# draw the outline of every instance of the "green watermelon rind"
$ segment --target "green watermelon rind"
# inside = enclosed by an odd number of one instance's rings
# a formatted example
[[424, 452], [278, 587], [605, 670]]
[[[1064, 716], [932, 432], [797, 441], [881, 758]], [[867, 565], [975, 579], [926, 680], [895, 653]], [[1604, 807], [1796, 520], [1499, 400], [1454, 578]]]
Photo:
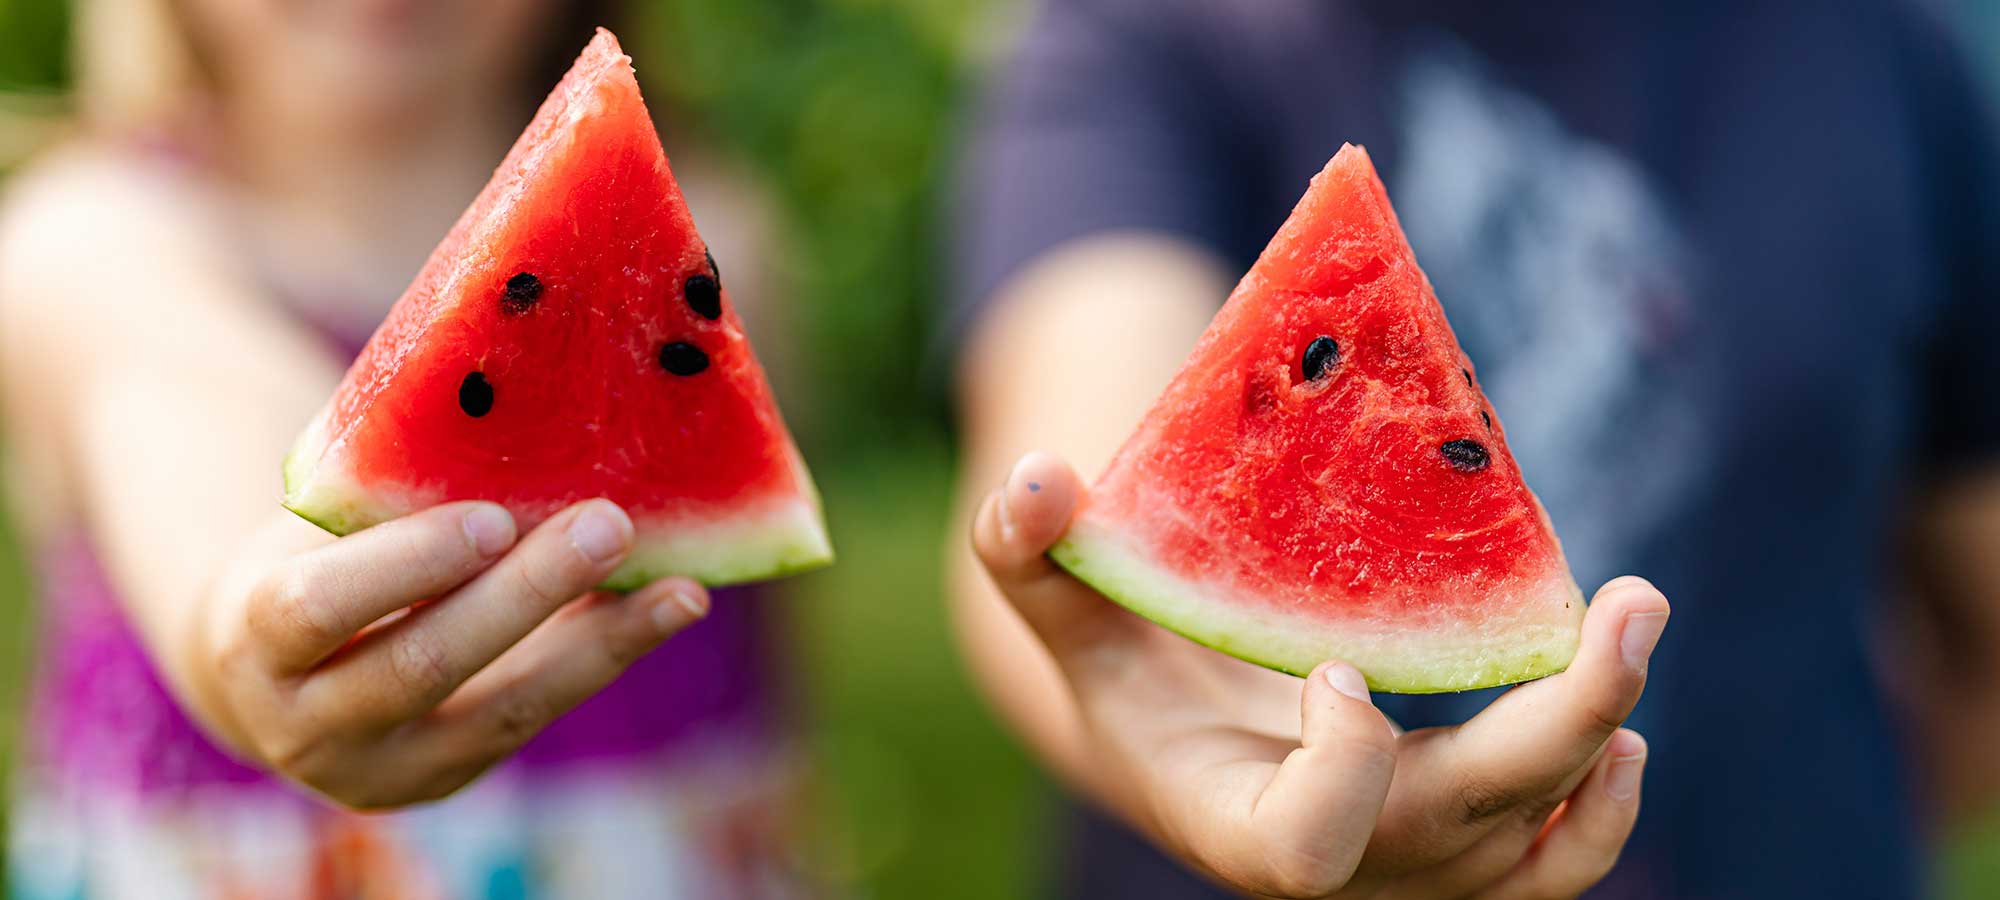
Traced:
[[1261, 622], [1236, 612], [1235, 605], [1144, 559], [1121, 541], [1079, 521], [1047, 553], [1052, 561], [1112, 601], [1192, 641], [1253, 664], [1302, 677], [1326, 659], [1340, 658], [1361, 670], [1371, 690], [1392, 693], [1421, 694], [1466, 691], [1531, 681], [1565, 670], [1576, 653], [1585, 603], [1574, 582], [1563, 574], [1564, 607], [1545, 623], [1522, 623], [1476, 643], [1424, 632], [1359, 639], [1354, 636], [1312, 636], [1325, 626], [1271, 618]]
[[[649, 524], [643, 514], [633, 520], [639, 535], [626, 561], [598, 587], [625, 593], [665, 576], [686, 576], [712, 588], [793, 576], [825, 567], [834, 562], [818, 492], [796, 451], [792, 460], [801, 492], [757, 511], [715, 521]], [[313, 462], [323, 448], [316, 421], [283, 461], [285, 492], [280, 504], [295, 515], [336, 536], [348, 535], [420, 507], [412, 503], [409, 510], [397, 510], [397, 504], [353, 486], [330, 484], [334, 479], [319, 477]], [[707, 529], [721, 532], [710, 538], [690, 537], [690, 532]]]

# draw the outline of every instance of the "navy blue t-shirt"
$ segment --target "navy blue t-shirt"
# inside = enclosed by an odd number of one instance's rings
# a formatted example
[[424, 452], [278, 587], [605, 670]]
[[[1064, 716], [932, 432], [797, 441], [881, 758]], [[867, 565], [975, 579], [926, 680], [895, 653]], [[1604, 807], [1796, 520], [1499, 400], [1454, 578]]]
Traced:
[[[1991, 115], [1946, 31], [1916, 6], [1891, 2], [1397, 2], [1362, 0], [1054, 0], [1040, 9], [989, 93], [969, 146], [960, 234], [960, 297], [969, 309], [1038, 253], [1097, 231], [1139, 229], [1190, 238], [1246, 269], [1319, 168], [1345, 140], [1365, 144], [1380, 166], [1399, 216], [1587, 590], [1625, 571], [1650, 576], [1675, 603], [1675, 622], [1654, 657], [1648, 693], [1630, 722], [1652, 741], [1642, 817], [1618, 870], [1594, 896], [1684, 898], [1899, 898], [1923, 893], [1922, 828], [1906, 752], [1873, 660], [1898, 577], [1893, 548], [1897, 508], [1921, 480], [2000, 461], [2000, 156]], [[1076, 896], [1170, 900], [1213, 893], [1116, 828], [1083, 813], [1069, 854]], [[1410, 726], [1462, 720], [1491, 699], [1492, 693], [1380, 700]]]

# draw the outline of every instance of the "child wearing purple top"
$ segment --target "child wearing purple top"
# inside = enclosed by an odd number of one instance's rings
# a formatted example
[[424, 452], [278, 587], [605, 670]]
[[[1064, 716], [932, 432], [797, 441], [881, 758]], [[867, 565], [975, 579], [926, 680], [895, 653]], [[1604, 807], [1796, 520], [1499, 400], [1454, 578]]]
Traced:
[[[624, 512], [604, 501], [582, 504], [523, 534], [498, 506], [455, 503], [337, 542], [275, 506], [275, 461], [599, 20], [603, 5], [530, 1], [423, 5], [140, 2], [79, 8], [86, 132], [12, 180], [0, 224], [0, 320], [12, 496], [38, 559], [40, 626], [24, 763], [13, 794], [7, 882], [16, 897], [792, 896], [802, 889], [776, 839], [784, 777], [758, 597], [669, 578], [622, 597], [587, 592], [628, 551], [632, 530]], [[674, 158], [719, 257], [755, 258], [748, 191], [697, 149]], [[760, 272], [738, 267], [731, 292], [755, 319]], [[431, 610], [399, 624], [369, 625], [383, 614], [435, 596]], [[449, 801], [390, 816], [359, 816], [341, 808], [396, 808], [455, 793]]]

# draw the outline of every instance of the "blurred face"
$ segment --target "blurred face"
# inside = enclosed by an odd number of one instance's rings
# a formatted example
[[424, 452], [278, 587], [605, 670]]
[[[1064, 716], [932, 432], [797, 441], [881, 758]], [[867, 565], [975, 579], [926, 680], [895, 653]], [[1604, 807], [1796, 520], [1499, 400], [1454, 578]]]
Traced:
[[536, 58], [562, 0], [178, 0], [197, 50], [210, 63], [224, 98], [242, 96], [248, 87], [269, 88], [259, 95], [311, 107], [317, 117], [342, 125], [386, 124], [437, 115], [445, 104], [493, 104], [509, 101], [524, 88], [524, 67]]

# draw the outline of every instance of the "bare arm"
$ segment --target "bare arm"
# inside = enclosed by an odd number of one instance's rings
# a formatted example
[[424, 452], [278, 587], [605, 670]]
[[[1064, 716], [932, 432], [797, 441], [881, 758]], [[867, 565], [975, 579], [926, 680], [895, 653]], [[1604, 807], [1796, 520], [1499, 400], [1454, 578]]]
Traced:
[[521, 535], [506, 510], [488, 503], [451, 503], [335, 540], [277, 508], [278, 464], [292, 436], [335, 385], [340, 366], [306, 333], [277, 315], [231, 258], [197, 199], [113, 158], [78, 154], [45, 165], [16, 187], [0, 219], [0, 354], [10, 433], [27, 442], [62, 516], [86, 523], [141, 637], [183, 705], [209, 733], [238, 753], [351, 806], [388, 807], [435, 798], [462, 786], [706, 610], [706, 594], [686, 579], [666, 579], [623, 597], [587, 593], [620, 563], [633, 542], [625, 513], [603, 500], [586, 501]]
[[[328, 542], [329, 538], [276, 508], [275, 462], [338, 379], [341, 367], [308, 336], [276, 314], [224, 252], [219, 233], [183, 189], [108, 158], [80, 153], [48, 164], [15, 186], [0, 233], [0, 338], [11, 432], [39, 445], [60, 470], [36, 473], [59, 483], [63, 503], [90, 526], [134, 620], [151, 647], [171, 651], [190, 645], [197, 601], [232, 569]], [[170, 652], [161, 655], [165, 671], [185, 691], [186, 667]]]
[[1910, 627], [1896, 663], [1904, 694], [1916, 714], [1934, 798], [1949, 820], [1964, 821], [1988, 812], [2000, 798], [2000, 771], [1993, 766], [1991, 749], [2000, 739], [2000, 470], [1963, 475], [1928, 491], [1916, 506], [1907, 538], [1916, 592], [1906, 623]]
[[997, 707], [1054, 768], [1086, 792], [1103, 793], [1080, 756], [1072, 699], [1044, 649], [995, 589], [963, 538], [978, 504], [1023, 454], [1039, 448], [1074, 461], [1087, 476], [1102, 469], [1173, 374], [1231, 285], [1218, 259], [1194, 247], [1162, 237], [1131, 235], [1090, 239], [1050, 256], [1022, 273], [996, 295], [990, 312], [968, 338], [960, 378], [965, 455], [949, 549], [954, 611], [964, 652], [976, 677]]

